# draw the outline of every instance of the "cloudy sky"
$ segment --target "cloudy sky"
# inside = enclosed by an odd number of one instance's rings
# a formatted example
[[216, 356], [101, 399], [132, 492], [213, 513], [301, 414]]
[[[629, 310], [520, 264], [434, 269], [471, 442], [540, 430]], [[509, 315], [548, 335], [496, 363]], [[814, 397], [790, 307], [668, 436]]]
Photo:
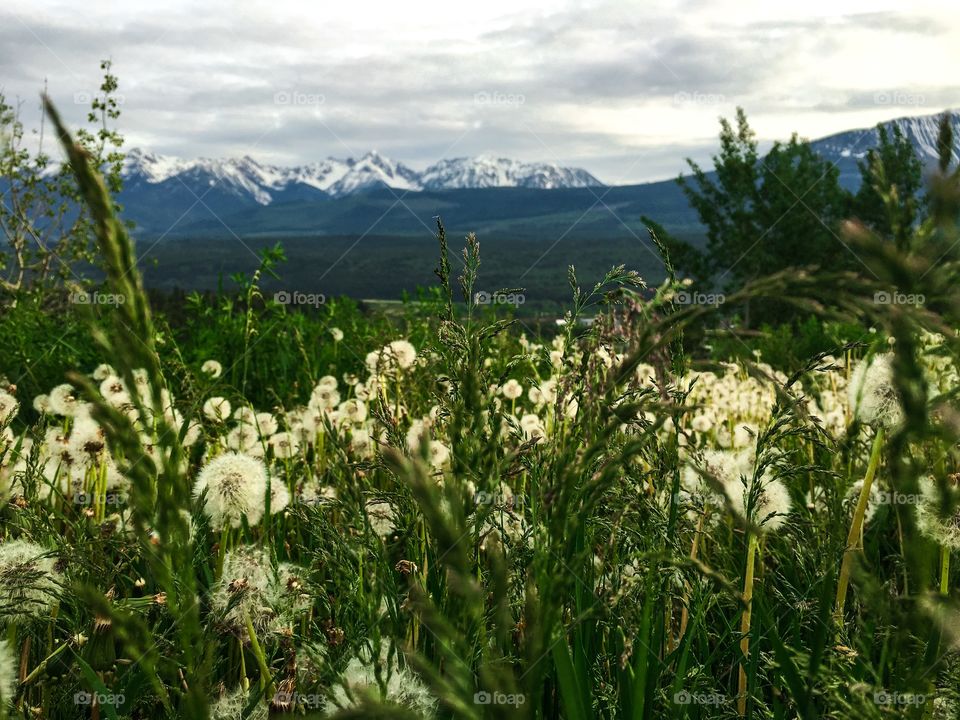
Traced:
[[749, 0], [553, 0], [549, 3], [516, 0], [330, 3], [313, 0], [116, 0], [4, 0], [0, 9], [0, 87], [8, 98], [22, 98], [25, 124], [37, 122], [37, 93], [46, 81], [52, 96], [72, 122], [82, 121], [90, 92], [97, 88], [99, 59], [112, 58], [124, 107], [120, 126], [130, 145], [185, 157], [250, 155], [260, 160], [285, 164], [378, 151], [420, 169], [440, 158], [484, 153], [582, 166], [610, 184], [674, 177], [683, 167], [683, 157], [708, 158], [715, 142], [718, 117], [744, 106], [760, 138], [768, 142], [796, 131], [810, 139], [904, 115], [928, 114], [960, 105], [960, 8], [955, 1], [815, 0], [788, 4]]

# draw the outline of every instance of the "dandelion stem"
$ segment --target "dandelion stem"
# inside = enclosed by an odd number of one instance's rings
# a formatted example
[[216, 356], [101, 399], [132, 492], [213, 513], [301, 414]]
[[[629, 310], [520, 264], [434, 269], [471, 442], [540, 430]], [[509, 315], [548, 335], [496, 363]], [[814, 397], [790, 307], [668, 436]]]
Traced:
[[949, 548], [945, 546], [941, 546], [941, 561], [940, 584], [940, 594], [944, 596], [948, 595], [949, 591], [950, 550]]
[[66, 641], [59, 646], [43, 660], [38, 664], [36, 668], [22, 681], [21, 685], [28, 685], [38, 677], [46, 668], [50, 662], [67, 649], [69, 643]]
[[861, 538], [863, 523], [872, 485], [880, 460], [884, 431], [882, 425], [876, 431], [869, 460], [868, 466], [849, 531], [838, 583], [835, 614], [835, 620], [839, 628], [843, 626], [843, 615], [850, 575], [856, 553], [861, 547]]
[[747, 693], [747, 683], [746, 662], [749, 655], [749, 647], [750, 641], [749, 637], [752, 615], [752, 604], [755, 560], [758, 544], [758, 535], [748, 530], [748, 548], [744, 584], [743, 599], [745, 606], [741, 620], [741, 633], [742, 637], [740, 645], [742, 658], [739, 668], [738, 699], [738, 714], [742, 717], [746, 715]]
[[250, 638], [251, 648], [257, 661], [260, 672], [260, 686], [267, 698], [272, 697], [274, 693], [271, 673], [248, 612], [243, 607], [243, 617], [246, 629]]

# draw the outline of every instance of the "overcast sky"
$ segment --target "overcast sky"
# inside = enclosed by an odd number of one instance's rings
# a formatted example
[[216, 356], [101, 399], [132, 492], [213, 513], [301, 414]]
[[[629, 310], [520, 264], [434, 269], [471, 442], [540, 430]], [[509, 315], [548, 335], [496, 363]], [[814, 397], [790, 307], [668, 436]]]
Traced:
[[742, 104], [763, 141], [787, 137], [792, 130], [812, 138], [905, 115], [929, 114], [960, 105], [960, 5], [951, 1], [813, 0], [797, 3], [744, 0], [619, 0], [530, 2], [523, 0], [334, 3], [315, 0], [118, 0], [3, 0], [0, 10], [0, 86], [8, 98], [23, 98], [25, 123], [35, 123], [38, 91], [46, 80], [53, 97], [70, 120], [80, 122], [89, 93], [98, 85], [98, 60], [111, 57], [124, 103], [120, 127], [129, 145], [186, 157], [250, 155], [262, 161], [290, 164], [361, 154], [372, 148], [420, 169], [441, 157], [487, 154], [581, 166], [610, 184], [669, 178], [683, 169], [683, 157], [708, 158], [715, 144], [718, 118]]

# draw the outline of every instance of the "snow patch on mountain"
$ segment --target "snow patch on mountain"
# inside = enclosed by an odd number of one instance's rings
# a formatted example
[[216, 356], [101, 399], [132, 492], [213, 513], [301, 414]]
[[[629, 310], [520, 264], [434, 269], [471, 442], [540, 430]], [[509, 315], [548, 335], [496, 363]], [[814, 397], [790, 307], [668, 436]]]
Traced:
[[126, 156], [123, 173], [127, 182], [157, 184], [178, 179], [190, 188], [216, 185], [225, 191], [248, 196], [261, 205], [269, 205], [277, 194], [295, 185], [311, 187], [337, 198], [371, 188], [384, 186], [401, 191], [409, 191], [499, 187], [555, 188], [601, 186], [601, 182], [584, 170], [543, 163], [527, 163], [509, 159], [486, 156], [442, 160], [420, 173], [403, 164], [371, 151], [359, 158], [328, 159], [293, 167], [285, 167], [260, 163], [251, 157], [220, 159], [201, 158], [189, 160], [133, 149]]

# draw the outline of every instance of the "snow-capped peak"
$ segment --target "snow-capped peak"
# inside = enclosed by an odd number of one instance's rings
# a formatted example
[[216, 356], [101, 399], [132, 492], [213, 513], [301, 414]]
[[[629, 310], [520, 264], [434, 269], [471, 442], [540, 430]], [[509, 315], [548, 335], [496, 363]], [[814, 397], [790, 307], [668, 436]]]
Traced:
[[365, 189], [384, 186], [397, 190], [408, 191], [500, 187], [556, 188], [598, 186], [603, 184], [586, 171], [545, 163], [529, 163], [488, 155], [441, 160], [422, 172], [418, 172], [373, 150], [358, 158], [337, 159], [331, 158], [294, 167], [286, 167], [263, 164], [248, 155], [238, 158], [189, 160], [133, 149], [128, 153], [124, 165], [124, 176], [129, 180], [158, 184], [177, 178], [189, 186], [208, 187], [215, 184], [225, 191], [248, 196], [260, 205], [270, 204], [278, 193], [298, 185], [316, 189], [334, 197], [348, 195]]

